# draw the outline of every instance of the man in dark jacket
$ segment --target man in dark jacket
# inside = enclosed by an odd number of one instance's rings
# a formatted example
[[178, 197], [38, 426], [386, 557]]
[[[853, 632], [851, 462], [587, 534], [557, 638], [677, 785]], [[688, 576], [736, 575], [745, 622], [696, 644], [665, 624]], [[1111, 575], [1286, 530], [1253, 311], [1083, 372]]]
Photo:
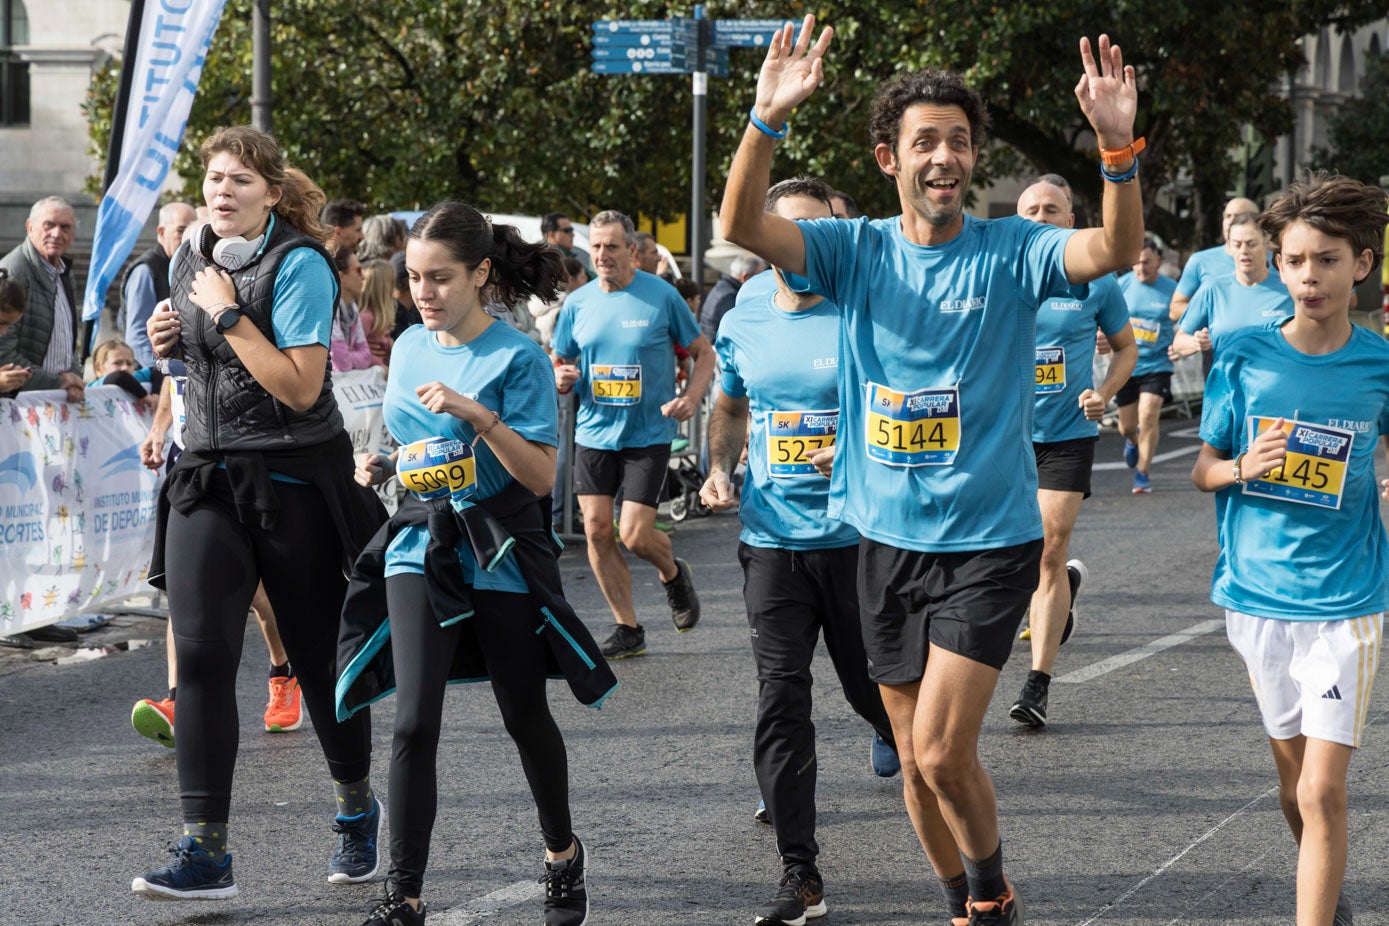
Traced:
[[171, 258], [181, 244], [186, 229], [196, 221], [196, 212], [190, 204], [172, 201], [160, 209], [155, 244], [131, 265], [125, 276], [121, 289], [122, 303], [117, 326], [132, 349], [138, 362], [145, 367], [153, 367], [155, 360], [146, 330], [146, 324], [158, 302], [169, 297], [169, 272]]
[[739, 288], [751, 277], [767, 269], [768, 265], [756, 256], [744, 253], [733, 259], [730, 266], [730, 273], [722, 274], [703, 301], [699, 323], [704, 334], [712, 342], [715, 338], [721, 318], [734, 306]]
[[29, 298], [26, 312], [0, 339], [0, 366], [11, 363], [32, 368], [32, 374], [22, 390], [65, 389], [71, 402], [83, 399], [82, 361], [78, 346], [79, 317], [71, 275], [71, 261], [65, 257], [75, 237], [76, 215], [72, 205], [60, 197], [52, 196], [36, 201], [26, 222], [27, 239], [0, 260], [0, 266], [25, 288]]

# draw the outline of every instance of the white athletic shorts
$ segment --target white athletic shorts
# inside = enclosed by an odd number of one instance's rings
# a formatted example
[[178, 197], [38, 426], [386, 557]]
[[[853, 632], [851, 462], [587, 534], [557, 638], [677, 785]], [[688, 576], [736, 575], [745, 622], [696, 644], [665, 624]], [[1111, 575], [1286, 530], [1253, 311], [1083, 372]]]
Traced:
[[1262, 618], [1226, 609], [1227, 638], [1245, 662], [1269, 738], [1282, 741], [1301, 735], [1358, 748], [1370, 701], [1382, 637], [1383, 613], [1330, 621], [1297, 621]]

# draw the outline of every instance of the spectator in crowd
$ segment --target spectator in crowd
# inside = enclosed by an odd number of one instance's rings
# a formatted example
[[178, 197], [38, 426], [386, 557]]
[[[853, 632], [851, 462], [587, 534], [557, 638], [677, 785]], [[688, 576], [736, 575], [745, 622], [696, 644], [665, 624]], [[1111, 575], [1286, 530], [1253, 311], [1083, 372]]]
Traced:
[[547, 302], [538, 296], [530, 298], [527, 308], [534, 325], [533, 337], [548, 351], [558, 313], [563, 304], [564, 297], [584, 285], [588, 280], [587, 272], [579, 261], [570, 257], [564, 257], [563, 266], [566, 277], [565, 288], [556, 299]]
[[362, 265], [363, 280], [361, 294], [358, 301], [359, 319], [374, 361], [379, 365], [388, 367], [394, 340], [392, 333], [396, 323], [397, 304], [393, 292], [395, 271], [391, 261], [377, 258]]
[[363, 239], [363, 227], [365, 207], [362, 203], [352, 200], [340, 199], [328, 202], [322, 210], [321, 220], [328, 228], [330, 235], [327, 245], [330, 251], [337, 247], [345, 248], [355, 253]]
[[408, 228], [403, 221], [390, 215], [382, 214], [364, 218], [362, 225], [362, 241], [358, 248], [358, 255], [364, 264], [377, 259], [388, 259], [395, 254], [403, 252]]
[[655, 275], [661, 276], [661, 257], [655, 237], [649, 233], [638, 231], [636, 235], [636, 253], [637, 269]]
[[360, 319], [357, 303], [363, 288], [363, 273], [361, 264], [356, 254], [344, 246], [329, 249], [340, 280], [340, 295], [334, 312], [330, 344], [330, 351], [333, 369], [340, 372], [367, 368], [377, 362], [373, 357]]
[[124, 389], [148, 412], [153, 414], [158, 406], [163, 377], [156, 368], [139, 366], [131, 346], [117, 339], [110, 339], [100, 344], [93, 353], [93, 367], [96, 377], [87, 386], [106, 385], [117, 385]]
[[[0, 269], [0, 337], [4, 336], [9, 330], [22, 317], [27, 305], [27, 294], [22, 286], [11, 278], [7, 270]], [[27, 366], [13, 363], [7, 363], [0, 367], [0, 394], [10, 394], [18, 391], [30, 379], [31, 371]]]
[[401, 251], [391, 257], [390, 261], [394, 269], [393, 295], [396, 302], [395, 323], [391, 333], [393, 338], [398, 339], [405, 330], [414, 325], [422, 323], [422, 318], [416, 307], [410, 290], [408, 272], [404, 261], [405, 253]]
[[597, 278], [589, 253], [575, 246], [573, 221], [565, 214], [560, 212], [551, 212], [542, 217], [541, 230], [546, 242], [559, 250], [565, 256], [578, 260], [585, 270], [586, 282]]
[[71, 260], [65, 256], [74, 239], [77, 222], [74, 207], [61, 197], [49, 196], [35, 203], [26, 222], [26, 239], [0, 260], [0, 267], [28, 293], [27, 309], [0, 339], [0, 369], [8, 365], [29, 367], [32, 373], [22, 389], [65, 389], [70, 403], [83, 399], [82, 364], [78, 348], [79, 322], [71, 272]]
[[687, 278], [682, 278], [675, 281], [675, 287], [690, 308], [692, 313], [698, 318], [700, 312], [703, 295], [701, 288], [695, 281]]
[[170, 202], [160, 209], [155, 243], [128, 268], [120, 289], [122, 299], [117, 321], [117, 331], [122, 333], [137, 362], [145, 368], [153, 367], [155, 361], [145, 326], [157, 303], [169, 298], [169, 273], [171, 258], [181, 244], [186, 230], [198, 220], [194, 208], [185, 202]]
[[713, 342], [722, 318], [734, 306], [738, 292], [744, 283], [752, 277], [768, 269], [769, 264], [754, 255], [744, 252], [733, 259], [730, 265], [730, 272], [721, 275], [704, 300], [699, 316], [701, 331]]
[[846, 192], [834, 189], [831, 194], [832, 213], [834, 218], [845, 219], [857, 219], [863, 215], [854, 198]]

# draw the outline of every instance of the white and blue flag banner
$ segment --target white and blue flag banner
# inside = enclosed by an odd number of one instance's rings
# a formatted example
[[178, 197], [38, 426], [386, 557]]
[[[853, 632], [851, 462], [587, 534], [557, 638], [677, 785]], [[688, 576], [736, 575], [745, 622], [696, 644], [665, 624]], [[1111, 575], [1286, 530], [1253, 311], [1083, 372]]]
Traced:
[[163, 187], [182, 138], [209, 46], [227, 0], [147, 0], [138, 30], [138, 45], [127, 36], [127, 56], [133, 47], [136, 61], [129, 73], [128, 98], [116, 104], [125, 107], [125, 128], [120, 142], [119, 171], [99, 204], [91, 263], [84, 297], [83, 318], [86, 322], [100, 317], [108, 288], [127, 259]]

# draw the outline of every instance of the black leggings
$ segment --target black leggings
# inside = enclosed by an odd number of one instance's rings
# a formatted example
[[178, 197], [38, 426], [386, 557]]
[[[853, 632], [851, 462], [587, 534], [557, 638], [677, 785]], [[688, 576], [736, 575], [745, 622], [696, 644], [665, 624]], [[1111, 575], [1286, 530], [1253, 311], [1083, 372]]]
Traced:
[[240, 733], [235, 684], [244, 641], [247, 612], [259, 580], [275, 607], [279, 634], [302, 687], [303, 699], [333, 777], [344, 782], [366, 778], [370, 763], [370, 714], [363, 710], [344, 723], [337, 723], [334, 704], [336, 642], [346, 584], [342, 570], [340, 541], [327, 505], [317, 487], [275, 482], [280, 508], [277, 527], [272, 531], [242, 524], [236, 515], [226, 474], [219, 473], [194, 511], [187, 516], [171, 509], [167, 529], [166, 564], [167, 586], [176, 651], [178, 691], [176, 749], [184, 821], [228, 821], [232, 780]]
[[564, 740], [550, 712], [546, 694], [547, 644], [534, 623], [523, 618], [530, 609], [527, 596], [513, 593], [473, 590], [474, 615], [444, 629], [430, 616], [424, 576], [403, 573], [386, 579], [397, 700], [389, 792], [392, 867], [390, 876], [406, 896], [419, 898], [428, 861], [429, 844], [437, 806], [437, 753], [448, 672], [458, 646], [476, 646], [485, 661], [494, 694], [507, 731], [515, 743], [537, 808], [544, 844], [555, 853], [569, 848], [572, 838], [568, 793], [567, 756]]

